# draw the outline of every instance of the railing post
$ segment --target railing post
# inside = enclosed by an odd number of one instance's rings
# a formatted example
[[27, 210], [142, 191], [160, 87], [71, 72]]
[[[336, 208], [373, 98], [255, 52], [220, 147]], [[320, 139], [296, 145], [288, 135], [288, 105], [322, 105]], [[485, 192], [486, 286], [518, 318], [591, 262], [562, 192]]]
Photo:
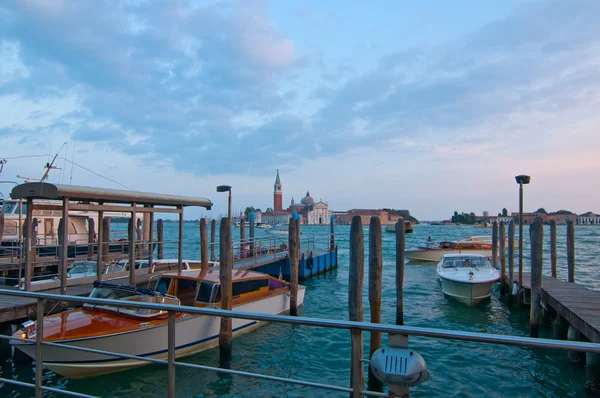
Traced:
[[530, 337], [538, 337], [539, 331], [539, 326], [541, 318], [541, 292], [542, 278], [543, 256], [543, 226], [542, 219], [538, 217], [530, 227], [531, 261], [531, 292], [530, 315]]
[[36, 311], [37, 315], [36, 320], [36, 362], [35, 385], [35, 394], [36, 398], [41, 398], [43, 390], [42, 389], [42, 380], [43, 372], [42, 368], [43, 362], [43, 349], [42, 345], [43, 337], [44, 329], [43, 331], [44, 313], [44, 299], [38, 297], [36, 305]]
[[[350, 255], [349, 290], [349, 321], [363, 322], [363, 314], [362, 295], [364, 275], [364, 236], [362, 224], [360, 216], [354, 216], [352, 220], [350, 235]], [[364, 371], [362, 361], [364, 352], [363, 351], [362, 331], [358, 329], [351, 329], [351, 341], [352, 345], [351, 362], [351, 384], [352, 392], [351, 397], [355, 398], [359, 398], [364, 385]]]
[[[152, 273], [152, 265], [154, 258], [153, 252], [154, 244], [153, 245], [154, 237], [154, 213], [153, 211], [149, 213], [145, 213], [149, 216], [144, 218], [144, 231], [147, 231], [148, 253], [148, 263], [149, 261], [148, 273]], [[152, 208], [155, 206], [150, 205], [148, 207]], [[148, 225], [146, 230], [146, 221]]]
[[67, 281], [68, 259], [68, 247], [69, 239], [68, 241], [69, 232], [69, 198], [63, 198], [63, 205], [62, 218], [63, 224], [62, 235], [60, 238], [60, 279], [61, 283], [60, 286], [60, 290], [61, 294], [66, 294], [67, 288]]
[[[370, 221], [369, 234], [369, 283], [368, 290], [371, 318], [371, 323], [381, 323], [382, 277], [382, 237], [381, 222], [379, 217], [373, 216]], [[381, 347], [381, 332], [370, 332], [370, 336], [369, 359]], [[380, 392], [383, 386], [380, 380], [376, 378], [372, 371], [369, 366], [368, 379], [369, 388]]]
[[175, 331], [175, 313], [169, 310], [168, 313], [168, 398], [175, 398], [175, 352], [176, 348]]
[[32, 242], [33, 228], [33, 201], [30, 197], [27, 200], [27, 209], [26, 214], [24, 236], [25, 268], [25, 290], [30, 292], [31, 288], [31, 283], [34, 272], [33, 255], [35, 251], [34, 242]]

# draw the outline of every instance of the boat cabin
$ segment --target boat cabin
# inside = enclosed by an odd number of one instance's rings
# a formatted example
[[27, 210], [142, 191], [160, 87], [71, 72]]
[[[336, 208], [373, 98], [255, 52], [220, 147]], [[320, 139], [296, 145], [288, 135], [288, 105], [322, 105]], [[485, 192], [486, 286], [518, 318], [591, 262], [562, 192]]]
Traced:
[[490, 261], [487, 257], [483, 256], [478, 256], [472, 255], [468, 256], [460, 255], [447, 255], [443, 257], [442, 264], [442, 268], [491, 268], [492, 266]]
[[[191, 270], [178, 273], [169, 273], [161, 275], [154, 284], [153, 289], [161, 294], [171, 295], [176, 297], [180, 300], [182, 305], [202, 307], [209, 306], [219, 306], [221, 299], [221, 289], [218, 271], [208, 270], [203, 277], [201, 270]], [[268, 275], [255, 272], [238, 270], [234, 272], [232, 279], [232, 302], [233, 306], [258, 299], [272, 294], [276, 291], [288, 290], [290, 286], [287, 282], [273, 278]]]

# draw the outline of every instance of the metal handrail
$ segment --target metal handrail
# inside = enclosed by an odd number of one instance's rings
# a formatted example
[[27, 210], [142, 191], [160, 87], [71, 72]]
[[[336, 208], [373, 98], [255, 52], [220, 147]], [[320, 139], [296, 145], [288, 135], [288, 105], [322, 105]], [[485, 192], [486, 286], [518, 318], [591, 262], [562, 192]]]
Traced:
[[[358, 392], [351, 388], [339, 386], [239, 371], [185, 363], [175, 362], [175, 313], [183, 311], [190, 314], [214, 316], [318, 327], [378, 332], [465, 341], [567, 350], [600, 353], [600, 344], [595, 343], [542, 339], [516, 336], [498, 335], [474, 332], [454, 331], [430, 328], [403, 326], [339, 320], [330, 320], [313, 318], [251, 313], [213, 308], [194, 307], [103, 299], [44, 293], [2, 290], [3, 294], [37, 299], [37, 319], [43, 319], [44, 300], [55, 300], [130, 308], [162, 310], [168, 312], [168, 349], [169, 353], [167, 361], [150, 358], [42, 341], [43, 331], [43, 323], [37, 326], [36, 339], [36, 384], [26, 384], [36, 389], [36, 396], [41, 396], [41, 391], [50, 389], [42, 385], [41, 371], [43, 360], [42, 346], [59, 346], [65, 348], [163, 364], [167, 364], [169, 371], [168, 397], [173, 397], [175, 392], [175, 367], [178, 366], [219, 372], [307, 386], [341, 392]], [[361, 391], [362, 395], [379, 396], [387, 396], [386, 394], [372, 391]], [[24, 340], [7, 336], [0, 336], [4, 339]], [[71, 394], [75, 396], [87, 396]]]

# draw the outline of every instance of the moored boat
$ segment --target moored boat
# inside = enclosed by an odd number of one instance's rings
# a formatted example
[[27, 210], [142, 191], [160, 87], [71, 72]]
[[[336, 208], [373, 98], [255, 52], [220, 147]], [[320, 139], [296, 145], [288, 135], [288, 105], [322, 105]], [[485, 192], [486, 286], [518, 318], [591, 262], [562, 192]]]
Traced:
[[491, 238], [475, 236], [456, 241], [443, 241], [439, 243], [435, 243], [430, 241], [423, 243], [418, 248], [410, 248], [405, 250], [405, 256], [411, 261], [434, 262], [439, 262], [445, 254], [456, 253], [460, 254], [462, 253], [479, 254], [490, 258], [492, 254], [492, 243]]
[[[395, 234], [396, 223], [394, 222], [387, 222], [385, 226], [385, 230], [388, 232], [394, 232]], [[405, 221], [405, 233], [413, 233], [414, 229], [412, 225], [409, 221]]]
[[279, 236], [288, 236], [289, 234], [288, 229], [284, 226], [277, 226], [275, 227], [266, 229], [265, 232], [270, 235]]
[[437, 267], [437, 273], [441, 281], [443, 294], [469, 306], [473, 306], [488, 298], [491, 294], [491, 289], [494, 283], [499, 280], [500, 274], [498, 270], [492, 267], [491, 263], [486, 256], [475, 254], [445, 254]]
[[[65, 346], [45, 346], [43, 352], [44, 366], [56, 373], [66, 377], [80, 377], [110, 373], [149, 364], [142, 360], [121, 358], [105, 354], [68, 349], [67, 345], [159, 359], [167, 359], [168, 324], [166, 311], [142, 309], [130, 309], [110, 306], [86, 304], [81, 308], [44, 317], [43, 340]], [[182, 306], [181, 311], [176, 314], [175, 354], [178, 359], [218, 345], [220, 317], [185, 313], [185, 306], [212, 307], [220, 305], [221, 289], [218, 270], [210, 269], [206, 271], [196, 270], [166, 273], [154, 280], [154, 289], [143, 289], [96, 282], [90, 297], [96, 298], [168, 304]], [[233, 296], [232, 309], [239, 311], [272, 314], [288, 313], [290, 306], [290, 284], [262, 273], [247, 271], [235, 271], [232, 278]], [[28, 321], [13, 335], [30, 341], [11, 340], [11, 344], [29, 356], [35, 359], [35, 322]], [[234, 337], [260, 325], [257, 321], [234, 318], [232, 328]], [[305, 287], [298, 286], [298, 306], [303, 304]]]

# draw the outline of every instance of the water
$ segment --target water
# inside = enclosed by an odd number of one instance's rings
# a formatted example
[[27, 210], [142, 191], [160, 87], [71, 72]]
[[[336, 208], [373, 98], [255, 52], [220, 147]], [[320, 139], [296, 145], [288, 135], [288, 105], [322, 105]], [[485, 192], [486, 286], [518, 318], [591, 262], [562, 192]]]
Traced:
[[[584, 397], [585, 367], [568, 362], [566, 352], [422, 338], [410, 338], [410, 346], [424, 356], [432, 375], [430, 380], [411, 390], [413, 396], [434, 397], [440, 396], [501, 397], [509, 396]], [[348, 331], [271, 324], [235, 339], [232, 369], [348, 386], [349, 382], [350, 340]], [[404, 295], [406, 325], [523, 336], [528, 336], [528, 309], [508, 311], [500, 299], [497, 285], [490, 300], [471, 309], [444, 297], [433, 265], [412, 265], [407, 262]], [[327, 391], [189, 369], [177, 368], [177, 397], [207, 397], [230, 396], [248, 397], [347, 396]], [[45, 385], [94, 395], [116, 397], [146, 397], [165, 396], [167, 381], [166, 366], [150, 365], [141, 368], [115, 374], [78, 380], [65, 379], [46, 370], [44, 374]], [[312, 317], [334, 319], [348, 319], [348, 253], [349, 226], [336, 226], [336, 241], [339, 246], [339, 266], [333, 272], [303, 281], [307, 289], [303, 314]], [[576, 226], [576, 281], [592, 289], [600, 289], [598, 267], [600, 228], [591, 226]], [[395, 318], [395, 234], [383, 231], [383, 289], [382, 322], [393, 323]], [[491, 230], [462, 226], [417, 226], [413, 235], [407, 235], [407, 247], [412, 247], [431, 236], [434, 241], [451, 240], [473, 235], [491, 235]], [[31, 362], [19, 363], [7, 359], [2, 365], [0, 376], [30, 382], [34, 382], [34, 366]], [[199, 258], [199, 241], [197, 224], [185, 224], [185, 258]], [[558, 277], [566, 281], [566, 227], [558, 226]], [[183, 359], [186, 362], [218, 366], [218, 348]], [[5, 385], [0, 388], [0, 397], [30, 397], [34, 390]], [[302, 226], [303, 235], [327, 235], [329, 227]], [[547, 226], [544, 231], [545, 243], [545, 274], [549, 274], [549, 230]], [[165, 224], [165, 239], [176, 238], [176, 224]], [[529, 264], [528, 227], [525, 227], [524, 264]], [[363, 300], [365, 308], [365, 321], [369, 319], [367, 288], [368, 284], [365, 278]], [[365, 227], [365, 254], [368, 252], [368, 227]], [[551, 337], [550, 329], [541, 329], [541, 337]], [[174, 247], [164, 249], [169, 255], [175, 256]], [[365, 350], [368, 354], [368, 334], [365, 334]], [[257, 237], [265, 233], [257, 230]]]

